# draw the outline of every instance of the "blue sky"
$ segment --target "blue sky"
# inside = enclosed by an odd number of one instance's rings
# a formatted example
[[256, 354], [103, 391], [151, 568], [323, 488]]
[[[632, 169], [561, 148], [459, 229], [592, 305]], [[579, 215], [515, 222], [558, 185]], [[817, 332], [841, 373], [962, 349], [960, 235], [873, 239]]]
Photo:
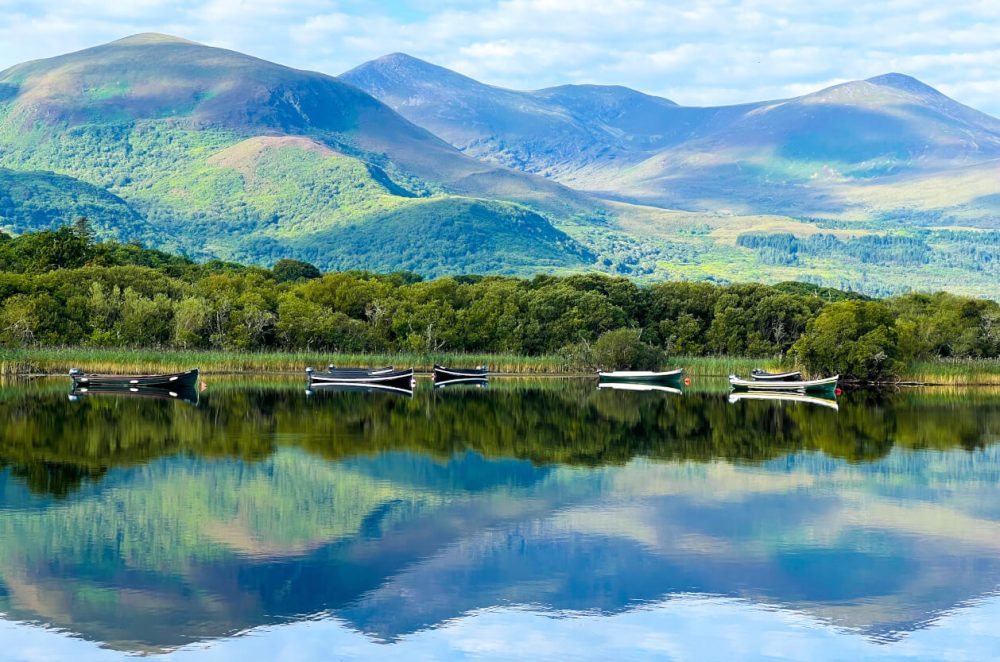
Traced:
[[164, 32], [246, 52], [296, 67], [338, 74], [364, 61], [394, 51], [406, 52], [493, 84], [524, 89], [583, 82], [622, 84], [692, 105], [719, 104], [793, 96], [843, 81], [895, 71], [911, 74], [968, 104], [1000, 117], [1000, 3], [995, 0], [891, 0], [849, 3], [837, 0], [691, 0], [680, 2], [645, 0], [386, 0], [73, 0], [0, 0], [0, 69], [24, 60], [54, 55], [144, 31]]

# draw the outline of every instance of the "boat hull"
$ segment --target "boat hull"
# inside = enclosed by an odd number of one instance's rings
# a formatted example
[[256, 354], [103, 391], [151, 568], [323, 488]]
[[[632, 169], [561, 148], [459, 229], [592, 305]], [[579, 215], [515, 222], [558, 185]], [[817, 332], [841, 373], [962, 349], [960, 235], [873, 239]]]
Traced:
[[481, 380], [487, 378], [489, 374], [487, 368], [451, 368], [439, 365], [435, 365], [432, 372], [432, 378], [435, 383], [440, 383], [458, 380], [477, 379]]
[[675, 384], [679, 382], [683, 379], [683, 368], [670, 371], [662, 372], [632, 371], [602, 372], [598, 372], [599, 384]]
[[361, 387], [383, 387], [410, 390], [415, 386], [414, 373], [413, 369], [395, 370], [388, 372], [365, 372], [350, 374], [341, 371], [327, 372], [308, 372], [310, 387], [314, 385], [345, 385]]
[[733, 390], [742, 391], [802, 392], [811, 393], [821, 393], [834, 394], [837, 388], [839, 374], [832, 377], [814, 380], [792, 381], [765, 381], [745, 380], [731, 375], [729, 381]]
[[194, 369], [185, 372], [156, 375], [140, 375], [136, 376], [75, 373], [71, 371], [70, 375], [73, 381], [74, 387], [98, 388], [109, 387], [128, 388], [133, 387], [167, 389], [196, 388], [199, 376], [199, 369]]

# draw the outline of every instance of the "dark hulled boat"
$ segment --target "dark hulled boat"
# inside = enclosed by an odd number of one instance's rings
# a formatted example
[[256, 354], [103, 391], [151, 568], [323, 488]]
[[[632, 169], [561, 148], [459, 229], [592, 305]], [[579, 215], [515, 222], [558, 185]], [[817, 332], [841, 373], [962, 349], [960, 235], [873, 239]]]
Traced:
[[792, 371], [780, 373], [773, 373], [754, 368], [751, 373], [751, 379], [758, 381], [783, 381], [787, 382], [794, 381], [801, 381], [802, 377], [800, 371]]
[[807, 393], [825, 393], [836, 394], [839, 375], [825, 378], [810, 380], [772, 380], [762, 381], [752, 379], [748, 380], [742, 379], [734, 375], [730, 375], [729, 380], [732, 389], [738, 391], [795, 391]]
[[370, 370], [366, 369], [348, 369], [336, 368], [331, 371], [321, 372], [314, 371], [311, 367], [306, 369], [310, 388], [315, 385], [331, 384], [350, 385], [363, 387], [378, 386], [410, 390], [415, 386], [414, 372], [413, 368], [401, 370], [387, 369]]
[[468, 384], [472, 385], [483, 386], [487, 382], [489, 373], [486, 366], [481, 366], [477, 368], [451, 368], [435, 364], [432, 373], [432, 379], [437, 387], [448, 385]]
[[612, 371], [608, 372], [602, 371], [598, 372], [599, 384], [620, 383], [669, 385], [679, 383], [683, 378], [683, 368], [660, 372], [654, 371]]
[[184, 388], [195, 388], [198, 382], [199, 370], [196, 368], [189, 371], [156, 375], [123, 375], [89, 374], [73, 368], [69, 373], [75, 388], [83, 386], [90, 389], [106, 387], [128, 388], [135, 387], [178, 390]]

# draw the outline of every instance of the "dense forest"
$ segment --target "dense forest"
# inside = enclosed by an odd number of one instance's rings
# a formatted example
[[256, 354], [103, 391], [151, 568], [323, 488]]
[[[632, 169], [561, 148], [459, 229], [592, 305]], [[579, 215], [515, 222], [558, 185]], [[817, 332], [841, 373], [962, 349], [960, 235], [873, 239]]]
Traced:
[[718, 285], [692, 282], [663, 282], [643, 287], [626, 278], [595, 274], [532, 277], [460, 276], [425, 280], [411, 273], [382, 274], [354, 271], [323, 274], [309, 263], [283, 259], [269, 269], [215, 261], [203, 263], [133, 244], [94, 241], [85, 218], [74, 225], [15, 237], [0, 234], [0, 346], [66, 346], [216, 348], [229, 350], [298, 349], [342, 351], [499, 352], [531, 355], [560, 353], [575, 367], [648, 367], [667, 362], [670, 355], [787, 356], [810, 371], [868, 379], [891, 379], [909, 360], [940, 357], [997, 357], [1000, 353], [1000, 304], [943, 293], [904, 295], [880, 300], [804, 283]]

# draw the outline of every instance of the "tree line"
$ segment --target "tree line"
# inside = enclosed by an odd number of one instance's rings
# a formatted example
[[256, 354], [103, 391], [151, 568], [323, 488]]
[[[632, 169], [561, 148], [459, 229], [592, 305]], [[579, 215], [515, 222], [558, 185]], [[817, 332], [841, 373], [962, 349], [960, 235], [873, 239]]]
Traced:
[[382, 274], [359, 271], [323, 273], [306, 262], [282, 259], [270, 269], [216, 261], [202, 263], [133, 244], [94, 241], [83, 218], [71, 226], [13, 237], [0, 233], [0, 344], [6, 347], [68, 345], [132, 348], [144, 347], [209, 348], [238, 351], [276, 349], [351, 352], [483, 352], [533, 355], [562, 353], [568, 364], [580, 367], [650, 367], [668, 362], [670, 355], [788, 357], [813, 372], [838, 373], [863, 379], [885, 379], [897, 374], [909, 360], [940, 357], [981, 358], [1000, 356], [1000, 304], [943, 293], [906, 295], [879, 299], [804, 283], [718, 285], [698, 282], [664, 282], [642, 287], [629, 279], [601, 274], [539, 275], [531, 279], [471, 275], [425, 280], [411, 273]]

